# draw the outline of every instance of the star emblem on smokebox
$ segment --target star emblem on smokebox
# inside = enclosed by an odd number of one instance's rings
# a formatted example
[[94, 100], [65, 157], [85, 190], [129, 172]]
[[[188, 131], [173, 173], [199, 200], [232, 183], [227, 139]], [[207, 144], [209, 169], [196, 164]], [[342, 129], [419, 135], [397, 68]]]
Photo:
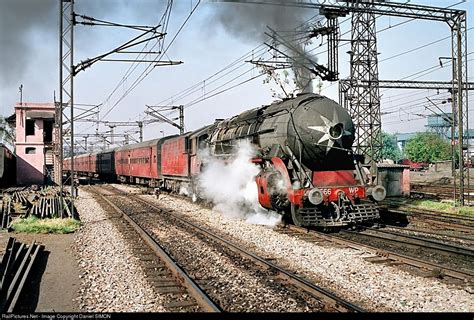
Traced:
[[338, 115], [336, 110], [334, 110], [333, 119], [331, 120], [322, 115], [319, 116], [323, 120], [324, 124], [323, 126], [310, 126], [307, 128], [324, 133], [323, 135], [316, 144], [318, 145], [323, 144], [327, 141], [326, 146], [326, 155], [333, 146], [336, 141], [339, 145], [343, 145], [341, 140], [343, 136], [351, 135], [351, 132], [346, 130], [343, 125], [339, 120]]

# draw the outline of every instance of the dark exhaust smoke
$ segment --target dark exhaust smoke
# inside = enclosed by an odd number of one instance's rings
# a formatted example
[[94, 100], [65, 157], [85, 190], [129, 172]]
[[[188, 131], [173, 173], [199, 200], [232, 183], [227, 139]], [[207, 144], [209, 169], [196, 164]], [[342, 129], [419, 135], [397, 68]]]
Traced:
[[[302, 28], [310, 17], [314, 16], [317, 12], [302, 8], [286, 6], [287, 1], [281, 0], [264, 0], [260, 2], [269, 3], [267, 4], [255, 4], [238, 1], [226, 2], [213, 2], [212, 21], [217, 21], [229, 33], [245, 41], [249, 41], [253, 43], [260, 43], [269, 40], [265, 33], [270, 33], [268, 27], [276, 31], [288, 43], [284, 51], [288, 53], [291, 57], [290, 61], [293, 65], [293, 71], [295, 75], [296, 86], [303, 92], [310, 92], [312, 87], [311, 84], [313, 77], [312, 73], [307, 69], [311, 67], [311, 61], [317, 62], [314, 56], [312, 57], [304, 52], [304, 40], [300, 39], [305, 35], [302, 33], [290, 33], [297, 28]], [[279, 46], [280, 51], [284, 46]]]

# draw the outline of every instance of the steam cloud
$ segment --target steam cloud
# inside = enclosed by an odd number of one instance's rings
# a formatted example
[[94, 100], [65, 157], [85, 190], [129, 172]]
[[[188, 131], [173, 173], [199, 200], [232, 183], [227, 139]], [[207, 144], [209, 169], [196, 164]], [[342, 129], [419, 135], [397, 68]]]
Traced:
[[208, 150], [204, 150], [201, 155], [205, 164], [204, 168], [199, 177], [198, 184], [200, 191], [204, 197], [212, 201], [215, 205], [214, 209], [225, 216], [233, 218], [240, 218], [251, 224], [260, 224], [274, 226], [281, 221], [281, 216], [276, 213], [267, 210], [261, 207], [258, 202], [258, 191], [255, 178], [259, 171], [259, 168], [249, 161], [255, 154], [255, 150], [248, 141], [240, 141], [237, 146], [237, 156], [227, 163], [223, 161], [210, 156]]
[[[232, 3], [221, 3], [215, 4], [215, 8], [212, 19], [219, 22], [224, 28], [228, 32], [246, 41], [261, 42], [268, 40], [267, 36], [264, 33], [269, 31], [267, 25], [277, 32], [294, 30], [296, 27], [304, 25], [311, 13], [308, 9], [286, 6], [281, 6], [287, 2], [284, 0], [261, 0], [274, 5], [248, 4], [243, 2], [235, 1]], [[303, 92], [312, 92], [311, 81], [314, 77], [310, 71], [302, 65], [311, 67], [310, 61], [316, 61], [316, 58], [310, 56], [305, 53], [302, 44], [288, 36], [288, 43], [297, 50], [291, 50], [290, 54], [294, 60], [293, 72], [295, 75], [296, 86]], [[295, 38], [302, 38], [300, 34]]]
[[[56, 54], [46, 61], [38, 61], [38, 51], [50, 47], [55, 48], [51, 52], [58, 52], [59, 34], [59, 0], [0, 0], [0, 85], [6, 96], [7, 91], [9, 96], [16, 96], [21, 82], [25, 72], [30, 66], [34, 68], [36, 75], [43, 73], [41, 66], [55, 64], [59, 58]], [[118, 11], [123, 12], [126, 17], [132, 16], [131, 20], [142, 21], [145, 16], [149, 22], [157, 23], [166, 4], [164, 1], [148, 0], [133, 1], [127, 0], [75, 0], [75, 11], [80, 14], [84, 14], [101, 19], [106, 19]], [[88, 26], [77, 31], [87, 32], [89, 43], [95, 34]], [[57, 83], [53, 82], [51, 85], [52, 89], [56, 88]], [[118, 22], [123, 22], [124, 18], [117, 18]]]

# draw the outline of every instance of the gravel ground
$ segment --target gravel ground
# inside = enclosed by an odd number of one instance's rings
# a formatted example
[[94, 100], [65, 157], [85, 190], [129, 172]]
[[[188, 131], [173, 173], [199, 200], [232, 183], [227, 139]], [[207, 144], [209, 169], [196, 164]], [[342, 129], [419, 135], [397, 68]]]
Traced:
[[83, 225], [76, 234], [74, 249], [79, 262], [81, 283], [79, 291], [79, 296], [76, 300], [82, 312], [153, 312], [166, 311], [162, 306], [161, 297], [154, 292], [152, 288], [147, 282], [136, 258], [132, 256], [122, 235], [90, 194], [82, 189], [79, 198], [75, 203], [80, 215]]
[[[368, 310], [376, 311], [431, 312], [473, 312], [472, 294], [468, 293], [473, 289], [468, 288], [464, 290], [451, 287], [432, 278], [417, 277], [395, 267], [371, 263], [364, 260], [368, 255], [359, 251], [347, 248], [328, 247], [306, 242], [295, 237], [274, 232], [270, 227], [248, 224], [241, 220], [224, 217], [218, 212], [213, 211], [179, 198], [168, 195], [162, 194], [158, 201], [152, 196], [142, 196], [148, 199], [152, 199], [163, 207], [168, 208], [185, 215], [206, 226], [214, 228], [218, 232], [232, 236], [243, 244], [253, 248], [259, 254], [268, 256], [273, 254], [279, 264], [287, 267], [338, 293], [347, 299], [362, 306]], [[138, 188], [120, 185], [113, 185], [122, 190], [136, 192]]]
[[[269, 273], [253, 266], [253, 262], [245, 261], [239, 256], [227, 251], [221, 245], [210, 241], [206, 238], [197, 237], [194, 230], [189, 230], [173, 220], [160, 218], [154, 213], [140, 215], [139, 223], [152, 233], [154, 237], [192, 277], [202, 283], [208, 288], [206, 292], [227, 312], [298, 312], [319, 311], [323, 310], [323, 305], [318, 301], [298, 292], [298, 294], [273, 279]], [[143, 208], [142, 204], [131, 202], [125, 197], [119, 196], [112, 201], [129, 213]]]

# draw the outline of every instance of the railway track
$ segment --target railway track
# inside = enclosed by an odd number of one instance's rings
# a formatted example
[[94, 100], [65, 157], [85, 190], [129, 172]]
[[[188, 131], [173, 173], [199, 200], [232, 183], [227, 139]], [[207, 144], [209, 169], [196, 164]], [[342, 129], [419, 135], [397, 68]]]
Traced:
[[[417, 195], [423, 197], [429, 198], [444, 199], [453, 199], [454, 189], [454, 185], [438, 185], [418, 183], [412, 183], [410, 186], [412, 195]], [[474, 196], [474, 188], [471, 187], [469, 188], [466, 187], [465, 190], [464, 195], [466, 199], [473, 198]], [[457, 197], [459, 197], [458, 190], [456, 190]]]
[[188, 307], [192, 309], [197, 304], [203, 311], [210, 312], [221, 312], [220, 307], [214, 303], [196, 282], [188, 276], [184, 270], [179, 266], [153, 238], [149, 233], [138, 224], [128, 215], [108, 198], [108, 196], [100, 192], [95, 188], [87, 189], [108, 204], [115, 212], [125, 220], [136, 233], [156, 255], [162, 263], [161, 265], [156, 265], [152, 268], [157, 271], [154, 286], [160, 293], [182, 293], [182, 287], [186, 288], [186, 291], [195, 299], [195, 303], [187, 301], [174, 303], [167, 306], [169, 308], [175, 308]]
[[288, 225], [277, 230], [285, 234], [302, 236], [302, 239], [312, 242], [317, 241], [324, 241], [329, 242], [370, 253], [370, 254], [374, 255], [365, 259], [375, 263], [383, 263], [391, 265], [403, 264], [429, 271], [434, 276], [448, 276], [455, 279], [459, 279], [465, 281], [474, 281], [474, 272], [450, 267], [421, 259], [390, 250], [382, 249], [369, 244], [347, 239], [336, 235], [323, 233], [292, 225]]
[[452, 242], [462, 243], [464, 245], [468, 245], [470, 246], [474, 245], [474, 237], [470, 236], [456, 235], [448, 234], [444, 231], [436, 231], [419, 228], [410, 228], [391, 225], [385, 227], [387, 228], [410, 233], [414, 233], [419, 234], [422, 236], [430, 237], [431, 238], [440, 239]]
[[127, 200], [140, 204], [142, 212], [137, 212], [132, 215], [128, 215], [120, 208], [109, 199], [106, 200], [129, 221], [137, 228], [141, 229], [140, 234], [145, 234], [151, 237], [148, 231], [141, 227], [137, 217], [143, 212], [164, 215], [167, 220], [171, 219], [176, 220], [194, 233], [211, 240], [242, 258], [250, 261], [267, 272], [271, 272], [273, 277], [286, 286], [290, 286], [323, 303], [327, 309], [325, 310], [340, 312], [364, 312], [365, 310], [358, 306], [315, 284], [275, 264], [269, 259], [259, 256], [224, 238], [215, 234], [211, 231], [207, 230], [200, 226], [195, 224], [180, 216], [178, 213], [169, 211], [163, 212], [153, 203], [137, 196], [137, 195], [125, 193], [113, 187], [114, 197], [126, 196]]
[[404, 205], [394, 208], [391, 206], [384, 206], [380, 207], [380, 213], [383, 221], [389, 224], [393, 220], [398, 221], [409, 220], [413, 220], [430, 223], [434, 227], [445, 228], [470, 234], [474, 233], [474, 219], [470, 217], [466, 217], [452, 214], [445, 214], [434, 211], [427, 210], [423, 210], [409, 206]]
[[340, 230], [344, 234], [355, 235], [359, 235], [391, 241], [414, 247], [420, 247], [428, 249], [437, 251], [443, 253], [452, 255], [453, 254], [459, 255], [471, 258], [474, 258], [474, 250], [466, 247], [449, 244], [433, 240], [428, 239], [424, 239], [417, 237], [413, 236], [385, 230], [377, 228], [367, 228], [362, 231], [358, 231]]

